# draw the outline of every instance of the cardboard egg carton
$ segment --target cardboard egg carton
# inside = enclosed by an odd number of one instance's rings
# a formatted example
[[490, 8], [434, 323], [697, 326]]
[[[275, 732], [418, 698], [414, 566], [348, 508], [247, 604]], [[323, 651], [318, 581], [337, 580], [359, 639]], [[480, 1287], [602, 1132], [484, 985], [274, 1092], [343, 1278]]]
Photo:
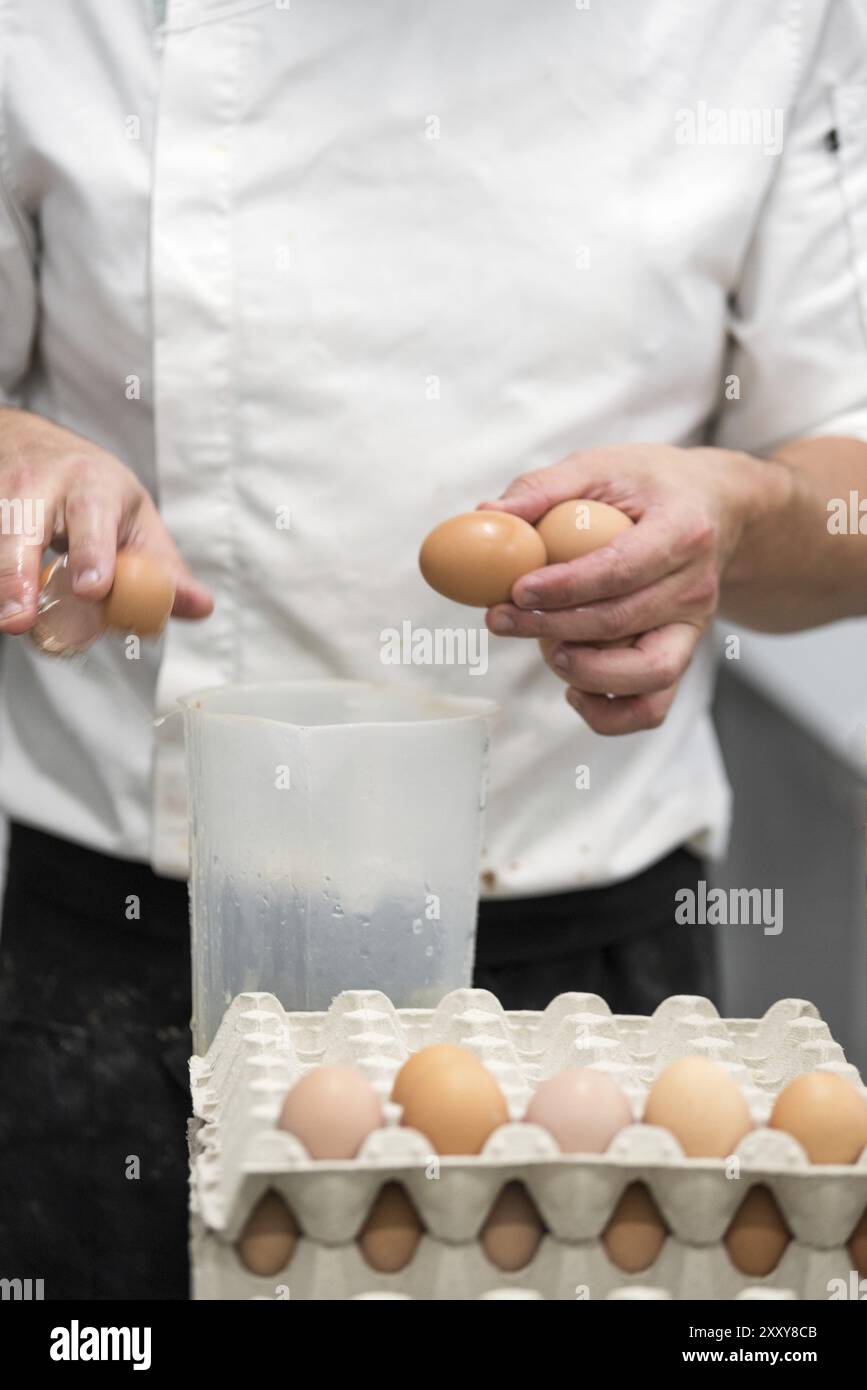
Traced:
[[[670, 1300], [672, 1296], [668, 1291], [648, 1286], [633, 1285], [614, 1289], [606, 1295], [606, 1300], [648, 1301]], [[512, 1301], [543, 1300], [544, 1296], [537, 1291], [516, 1286], [512, 1288], [501, 1288], [493, 1289], [479, 1296], [479, 1301]], [[797, 1299], [791, 1290], [771, 1290], [759, 1287], [750, 1287], [736, 1295], [737, 1300], [755, 1300], [768, 1301]], [[411, 1295], [393, 1292], [378, 1291], [352, 1295], [353, 1301], [384, 1300], [411, 1300]]]
[[[433, 1010], [397, 1009], [379, 992], [345, 992], [326, 1013], [289, 1013], [269, 994], [241, 994], [231, 1002], [207, 1056], [190, 1060], [194, 1120], [191, 1133], [194, 1293], [201, 1298], [274, 1298], [277, 1285], [302, 1298], [344, 1298], [389, 1291], [425, 1298], [481, 1298], [497, 1287], [531, 1288], [545, 1298], [610, 1297], [619, 1288], [653, 1286], [678, 1297], [736, 1298], [751, 1282], [733, 1268], [721, 1240], [750, 1187], [760, 1181], [772, 1190], [793, 1237], [780, 1263], [759, 1287], [802, 1297], [827, 1298], [829, 1281], [849, 1277], [851, 1261], [845, 1245], [867, 1204], [867, 1149], [855, 1166], [813, 1166], [794, 1137], [764, 1127], [778, 1091], [798, 1073], [823, 1068], [863, 1084], [812, 1004], [782, 999], [757, 1020], [722, 1019], [707, 999], [684, 996], [669, 998], [649, 1017], [614, 1015], [596, 994], [560, 994], [543, 1013], [507, 1012], [486, 990], [454, 990]], [[688, 1159], [668, 1131], [636, 1123], [620, 1132], [605, 1155], [563, 1155], [546, 1130], [518, 1122], [536, 1085], [567, 1066], [590, 1065], [608, 1070], [622, 1085], [639, 1120], [651, 1081], [668, 1063], [683, 1055], [703, 1055], [723, 1063], [740, 1084], [757, 1126], [737, 1147], [737, 1179], [730, 1160]], [[479, 1156], [433, 1156], [426, 1137], [399, 1124], [400, 1109], [388, 1101], [395, 1074], [410, 1052], [443, 1040], [460, 1043], [474, 1051], [497, 1078], [509, 1105], [511, 1121], [493, 1133]], [[301, 1075], [320, 1064], [356, 1065], [384, 1099], [387, 1123], [368, 1137], [355, 1160], [311, 1161], [297, 1138], [275, 1128], [284, 1094]], [[381, 1187], [388, 1180], [400, 1181], [416, 1208], [425, 1232], [411, 1264], [399, 1275], [376, 1275], [365, 1263], [355, 1240]], [[670, 1231], [653, 1269], [629, 1279], [609, 1262], [599, 1239], [624, 1189], [634, 1180], [646, 1183]], [[488, 1263], [478, 1243], [479, 1231], [504, 1184], [522, 1182], [547, 1229], [531, 1266], [507, 1277]], [[255, 1203], [269, 1187], [283, 1195], [303, 1233], [284, 1279], [258, 1280], [242, 1267], [232, 1247]]]

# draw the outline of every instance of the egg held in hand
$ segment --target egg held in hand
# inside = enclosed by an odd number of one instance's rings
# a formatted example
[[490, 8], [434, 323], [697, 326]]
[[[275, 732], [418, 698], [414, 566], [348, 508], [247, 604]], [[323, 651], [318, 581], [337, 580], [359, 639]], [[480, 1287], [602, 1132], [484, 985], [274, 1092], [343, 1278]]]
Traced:
[[421, 548], [419, 562], [422, 575], [430, 586], [446, 597], [465, 605], [486, 608], [509, 599], [512, 587], [519, 578], [546, 563], [545, 547], [536, 530], [526, 521], [507, 513], [485, 510], [458, 515], [443, 522], [428, 535]]
[[575, 499], [555, 505], [535, 526], [510, 513], [486, 509], [449, 518], [431, 531], [420, 548], [419, 563], [423, 577], [431, 587], [446, 597], [469, 606], [486, 607], [510, 601], [513, 585], [525, 575], [548, 565], [577, 559], [604, 545], [635, 523], [624, 513], [605, 503], [587, 499]]
[[126, 550], [118, 552], [112, 588], [104, 602], [105, 619], [109, 627], [119, 632], [146, 637], [157, 636], [162, 630], [172, 610], [175, 594], [175, 582], [163, 563], [145, 552]]
[[68, 554], [64, 554], [49, 561], [42, 569], [37, 618], [30, 633], [31, 641], [45, 654], [57, 656], [69, 656], [86, 650], [108, 630], [137, 637], [157, 637], [162, 631], [174, 606], [175, 580], [162, 562], [144, 551], [122, 550], [117, 553], [112, 587], [105, 599], [92, 599], [77, 594], [73, 588]]
[[580, 558], [609, 543], [617, 535], [633, 527], [633, 520], [618, 509], [606, 503], [589, 499], [574, 499], [557, 504], [536, 523], [536, 529], [545, 546], [548, 564], [564, 563]]

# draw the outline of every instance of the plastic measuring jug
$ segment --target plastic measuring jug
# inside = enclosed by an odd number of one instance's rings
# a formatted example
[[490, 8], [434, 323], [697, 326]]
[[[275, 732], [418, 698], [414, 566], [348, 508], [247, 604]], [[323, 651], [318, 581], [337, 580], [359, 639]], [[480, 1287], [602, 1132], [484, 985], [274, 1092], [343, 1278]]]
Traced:
[[343, 989], [382, 989], [398, 1007], [430, 1007], [448, 991], [471, 983], [490, 721], [497, 706], [486, 700], [433, 695], [389, 686], [333, 679], [214, 687], [182, 698], [189, 784], [194, 1047], [201, 1055], [212, 1039], [227, 1004], [240, 991], [271, 991], [290, 1010], [322, 1010]]

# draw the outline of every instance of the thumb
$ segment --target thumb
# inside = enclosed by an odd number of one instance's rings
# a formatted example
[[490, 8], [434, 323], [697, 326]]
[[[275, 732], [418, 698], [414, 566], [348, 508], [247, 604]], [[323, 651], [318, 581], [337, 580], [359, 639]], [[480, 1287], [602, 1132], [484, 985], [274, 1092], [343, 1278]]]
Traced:
[[559, 463], [519, 475], [496, 501], [486, 501], [480, 504], [480, 509], [491, 509], [509, 512], [531, 523], [535, 522], [558, 503], [578, 497], [592, 496], [600, 480], [594, 467], [592, 450], [573, 454]]
[[172, 616], [181, 619], [200, 620], [210, 615], [214, 608], [213, 596], [208, 588], [195, 579], [179, 552], [161, 517], [154, 507], [140, 514], [137, 520], [135, 546], [160, 561], [173, 578], [176, 587]]

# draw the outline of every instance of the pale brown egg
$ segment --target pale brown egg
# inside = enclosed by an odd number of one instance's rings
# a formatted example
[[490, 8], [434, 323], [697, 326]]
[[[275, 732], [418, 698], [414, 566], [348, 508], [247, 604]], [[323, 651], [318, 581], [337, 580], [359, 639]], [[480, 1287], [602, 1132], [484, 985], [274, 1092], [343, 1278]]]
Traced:
[[564, 563], [579, 558], [608, 543], [617, 535], [633, 526], [633, 521], [622, 511], [603, 502], [586, 499], [574, 499], [557, 504], [536, 523], [536, 530], [543, 540], [549, 564]]
[[537, 1124], [551, 1133], [563, 1153], [605, 1153], [617, 1132], [632, 1123], [632, 1113], [627, 1097], [609, 1073], [589, 1067], [566, 1068], [542, 1082], [531, 1098], [525, 1116], [526, 1122]]
[[105, 616], [108, 626], [119, 632], [146, 637], [159, 635], [171, 613], [175, 594], [175, 581], [162, 562], [145, 552], [126, 550], [118, 552], [113, 585], [105, 601]]
[[533, 1259], [545, 1233], [545, 1226], [535, 1205], [522, 1183], [513, 1180], [504, 1186], [495, 1201], [481, 1231], [480, 1242], [487, 1259], [501, 1271], [514, 1272], [526, 1267]]
[[643, 1183], [636, 1182], [629, 1185], [622, 1194], [602, 1235], [602, 1242], [610, 1261], [618, 1268], [627, 1273], [639, 1273], [654, 1264], [659, 1255], [668, 1233], [668, 1229], [650, 1192]]
[[867, 1207], [859, 1220], [848, 1241], [848, 1248], [854, 1267], [861, 1278], [867, 1278]]
[[376, 1093], [362, 1072], [352, 1067], [323, 1065], [316, 1067], [300, 1079], [286, 1095], [277, 1126], [295, 1135], [313, 1159], [349, 1159], [354, 1157], [366, 1137], [383, 1123], [382, 1106]]
[[300, 1234], [296, 1221], [283, 1199], [274, 1190], [268, 1190], [255, 1205], [236, 1243], [236, 1251], [241, 1262], [251, 1273], [260, 1276], [273, 1276], [286, 1267], [294, 1253]]
[[463, 514], [447, 519], [430, 532], [420, 549], [419, 564], [423, 577], [433, 589], [454, 601], [474, 607], [487, 607], [509, 600], [514, 583], [522, 576], [546, 564], [546, 551], [541, 537], [529, 523], [508, 513], [486, 510]]
[[401, 1067], [396, 1076], [391, 1096], [392, 1101], [404, 1106], [411, 1089], [415, 1086], [419, 1077], [424, 1075], [430, 1068], [444, 1065], [483, 1066], [476, 1054], [458, 1044], [445, 1043], [431, 1045], [414, 1052]]
[[751, 1277], [764, 1277], [775, 1269], [791, 1239], [790, 1234], [774, 1196], [765, 1185], [757, 1185], [752, 1188], [735, 1214], [723, 1240], [730, 1259], [738, 1271]]
[[402, 1125], [421, 1131], [438, 1154], [478, 1154], [492, 1132], [510, 1119], [505, 1099], [493, 1077], [484, 1066], [458, 1065], [433, 1066], [422, 1075], [407, 1097], [403, 1110]]
[[[608, 504], [588, 499], [574, 499], [555, 505], [535, 526], [544, 541], [549, 564], [562, 563], [577, 559], [606, 544], [618, 534], [633, 527], [634, 523], [626, 514]], [[634, 637], [587, 644], [601, 649], [633, 646]], [[540, 643], [547, 658], [553, 648], [560, 645], [560, 639], [542, 639]]]
[[867, 1104], [861, 1094], [848, 1080], [831, 1072], [818, 1071], [798, 1075], [781, 1091], [775, 1103], [768, 1126], [792, 1134], [803, 1147], [813, 1164], [850, 1164], [856, 1161], [867, 1144]]
[[677, 1060], [665, 1068], [654, 1081], [649, 1093], [643, 1119], [645, 1123], [665, 1128], [677, 1138], [687, 1157], [726, 1157], [733, 1152], [742, 1138], [753, 1128], [752, 1119], [744, 1096], [726, 1068], [714, 1061], [699, 1056], [689, 1056]]
[[401, 1184], [389, 1181], [381, 1188], [358, 1237], [361, 1253], [369, 1266], [378, 1272], [394, 1273], [403, 1269], [411, 1262], [421, 1239], [424, 1229], [415, 1207]]

